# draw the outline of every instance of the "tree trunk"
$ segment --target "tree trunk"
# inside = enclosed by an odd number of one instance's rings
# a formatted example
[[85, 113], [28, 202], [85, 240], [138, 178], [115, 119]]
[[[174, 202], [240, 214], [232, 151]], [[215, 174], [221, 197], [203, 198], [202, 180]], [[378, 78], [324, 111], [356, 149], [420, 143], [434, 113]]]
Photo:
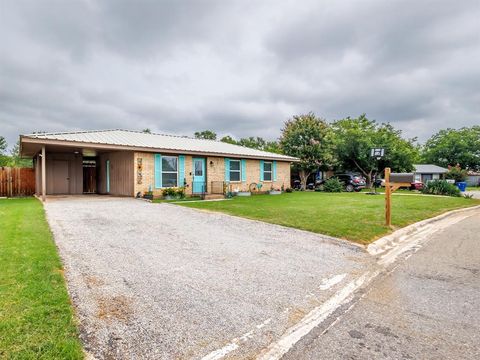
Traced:
[[304, 170], [300, 170], [299, 173], [299, 175], [301, 183], [301, 188], [302, 190], [306, 190], [307, 181], [310, 174], [311, 173], [308, 173]]

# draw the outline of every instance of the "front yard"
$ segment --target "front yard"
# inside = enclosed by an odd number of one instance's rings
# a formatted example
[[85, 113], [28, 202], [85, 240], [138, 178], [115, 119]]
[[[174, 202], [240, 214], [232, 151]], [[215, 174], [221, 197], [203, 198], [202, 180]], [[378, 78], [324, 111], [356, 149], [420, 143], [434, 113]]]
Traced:
[[[384, 225], [384, 195], [373, 196], [360, 193], [330, 193], [308, 192], [296, 192], [279, 195], [260, 195], [248, 197], [237, 197], [232, 200], [213, 202], [197, 202], [181, 204], [181, 206], [220, 212], [243, 217], [296, 228], [346, 239], [366, 244], [392, 231]], [[479, 200], [461, 198], [398, 194], [392, 196], [392, 223], [394, 227], [399, 228], [418, 221], [435, 216], [447, 211], [459, 208], [472, 206], [480, 204]]]
[[83, 355], [62, 272], [62, 267], [40, 202], [32, 198], [27, 199], [0, 200], [0, 358], [31, 359], [82, 359]]

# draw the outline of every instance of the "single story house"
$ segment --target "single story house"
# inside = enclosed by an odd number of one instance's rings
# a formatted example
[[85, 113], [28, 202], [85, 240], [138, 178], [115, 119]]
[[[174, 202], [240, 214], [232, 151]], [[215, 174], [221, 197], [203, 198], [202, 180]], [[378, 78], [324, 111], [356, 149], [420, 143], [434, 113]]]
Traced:
[[467, 176], [467, 180], [466, 181], [468, 186], [480, 186], [480, 172], [470, 171], [469, 171]]
[[431, 180], [443, 179], [445, 175], [448, 171], [448, 169], [436, 165], [430, 164], [418, 164], [414, 166], [414, 177], [415, 181], [420, 181], [424, 183]]
[[109, 194], [119, 196], [136, 196], [152, 191], [155, 196], [160, 196], [163, 188], [184, 186], [187, 194], [223, 194], [225, 187], [235, 190], [247, 190], [252, 183], [262, 184], [262, 190], [278, 189], [290, 186], [290, 171], [291, 163], [299, 160], [293, 157], [253, 149], [217, 141], [116, 129], [116, 130], [63, 132], [55, 133], [37, 133], [20, 136], [20, 152], [22, 157], [33, 158], [36, 175], [36, 194], [43, 197], [50, 194], [83, 194], [88, 193]]

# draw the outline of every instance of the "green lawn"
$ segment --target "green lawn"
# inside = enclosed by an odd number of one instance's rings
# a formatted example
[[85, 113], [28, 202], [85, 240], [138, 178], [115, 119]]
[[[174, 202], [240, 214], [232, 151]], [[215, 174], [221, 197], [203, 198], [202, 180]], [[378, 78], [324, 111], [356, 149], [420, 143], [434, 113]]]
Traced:
[[40, 202], [32, 197], [25, 199], [0, 199], [0, 359], [83, 359], [83, 354], [72, 309], [65, 285], [61, 264]]
[[[384, 195], [369, 195], [362, 193], [343, 193], [295, 192], [275, 196], [269, 195], [260, 195], [248, 197], [237, 197], [230, 201], [185, 203], [179, 205], [188, 207], [220, 212], [320, 233], [351, 240], [360, 243], [366, 244], [392, 231], [384, 225]], [[392, 224], [398, 228], [442, 213], [449, 210], [476, 205], [480, 205], [480, 200], [467, 199], [463, 198], [427, 196], [409, 196], [400, 194], [392, 196]]]

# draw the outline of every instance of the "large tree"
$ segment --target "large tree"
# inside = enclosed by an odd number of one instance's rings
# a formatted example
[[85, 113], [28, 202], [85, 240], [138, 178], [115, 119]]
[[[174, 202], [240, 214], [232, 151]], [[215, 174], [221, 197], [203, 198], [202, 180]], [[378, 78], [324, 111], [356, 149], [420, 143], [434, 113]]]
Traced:
[[21, 158], [20, 153], [20, 141], [19, 139], [13, 147], [10, 153], [11, 154], [10, 161], [11, 166], [20, 167], [31, 167], [33, 162], [32, 163], [32, 159], [27, 159]]
[[6, 139], [2, 136], [0, 136], [0, 166], [8, 166], [9, 164], [10, 159], [9, 158], [6, 154], [7, 149], [8, 145]]
[[331, 144], [330, 145], [329, 127], [325, 120], [317, 117], [311, 112], [307, 114], [294, 116], [285, 122], [280, 139], [280, 147], [285, 154], [299, 158], [299, 162], [294, 163], [294, 167], [299, 173], [302, 188], [305, 189], [308, 177], [315, 172], [321, 167], [330, 163], [332, 159]]
[[217, 136], [218, 135], [214, 132], [210, 130], [206, 130], [202, 131], [198, 131], [194, 133], [195, 138], [199, 139], [216, 140]]
[[457, 129], [449, 129], [441, 130], [430, 138], [423, 147], [422, 160], [427, 163], [432, 163], [443, 167], [460, 165], [460, 167], [465, 169], [480, 170], [480, 126], [474, 126]]
[[[393, 172], [409, 172], [413, 170], [413, 164], [418, 158], [419, 151], [416, 145], [416, 139], [406, 139], [402, 138], [401, 131], [396, 129], [390, 124], [379, 124], [372, 120], [369, 120], [364, 114], [356, 118], [348, 118], [333, 122], [332, 127], [334, 135], [334, 150], [337, 166], [346, 170], [357, 171], [366, 177], [368, 185], [370, 185], [374, 176], [386, 167], [391, 167]], [[385, 148], [385, 156], [379, 161], [369, 155], [372, 148]]]
[[271, 152], [277, 153], [281, 153], [281, 149], [279, 143], [276, 141], [269, 141], [264, 139], [260, 137], [254, 137], [242, 138], [238, 141], [228, 135], [226, 135], [219, 140], [223, 142], [242, 146], [256, 149]]

